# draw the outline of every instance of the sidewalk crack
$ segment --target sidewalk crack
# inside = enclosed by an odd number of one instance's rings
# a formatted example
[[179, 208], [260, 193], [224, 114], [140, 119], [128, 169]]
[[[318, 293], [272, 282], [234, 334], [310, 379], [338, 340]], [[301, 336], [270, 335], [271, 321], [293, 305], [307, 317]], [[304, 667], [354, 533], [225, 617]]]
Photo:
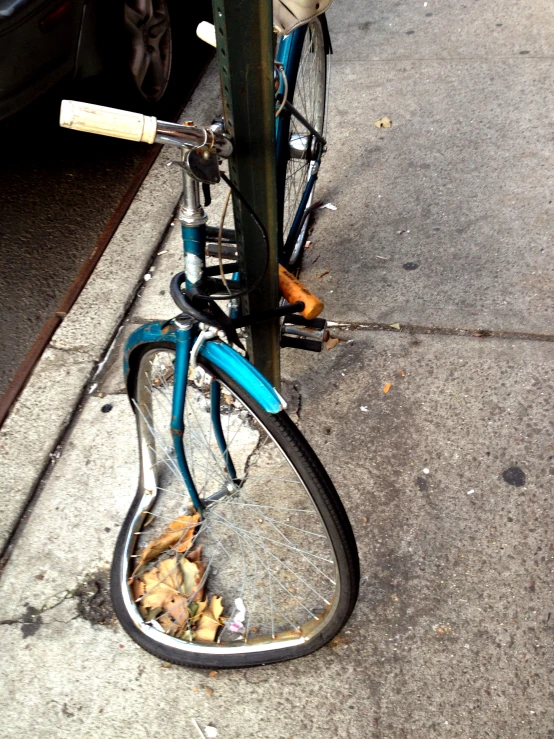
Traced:
[[337, 321], [327, 320], [328, 327], [350, 331], [364, 330], [369, 331], [384, 331], [399, 334], [449, 335], [470, 338], [482, 338], [550, 342], [554, 342], [554, 334], [544, 334], [532, 332], [498, 330], [474, 327], [470, 328], [441, 327], [415, 324], [389, 324], [377, 322], [357, 322]]

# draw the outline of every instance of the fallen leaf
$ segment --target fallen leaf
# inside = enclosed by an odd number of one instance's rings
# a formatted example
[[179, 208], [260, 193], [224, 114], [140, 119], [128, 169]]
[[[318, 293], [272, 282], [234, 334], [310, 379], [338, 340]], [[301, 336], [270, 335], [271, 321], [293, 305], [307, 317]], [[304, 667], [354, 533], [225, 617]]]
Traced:
[[142, 596], [144, 595], [145, 591], [145, 587], [143, 582], [139, 580], [133, 580], [131, 583], [131, 590], [133, 598], [135, 602]]
[[146, 563], [154, 559], [167, 550], [172, 549], [178, 552], [185, 552], [190, 548], [195, 530], [200, 520], [200, 515], [197, 513], [191, 516], [183, 516], [173, 521], [162, 535], [148, 544], [141, 552], [133, 576], [137, 573], [140, 568]]
[[386, 394], [389, 392], [392, 386], [392, 382], [387, 382], [383, 388], [383, 392]]
[[404, 377], [406, 376], [405, 370], [402, 369], [400, 372], [401, 376]]
[[216, 678], [218, 676], [218, 672], [216, 670], [212, 670], [209, 674], [209, 677], [214, 678]]
[[365, 515], [363, 518], [363, 525], [367, 525], [368, 521], [368, 519]]
[[155, 620], [159, 616], [163, 614], [163, 608], [157, 607], [158, 608], [145, 609], [145, 613], [144, 620], [149, 621]]
[[334, 348], [339, 342], [340, 340], [337, 338], [332, 337], [331, 339], [330, 337], [326, 343], [326, 350], [330, 350]]
[[185, 515], [173, 521], [169, 526], [167, 532], [176, 532], [181, 534], [182, 538], [178, 546], [174, 547], [177, 552], [185, 552], [190, 548], [196, 527], [200, 521], [200, 514], [196, 513], [193, 516]]
[[378, 128], [391, 128], [392, 124], [392, 120], [388, 117], [386, 116], [379, 119], [379, 120], [375, 122], [375, 126]]
[[224, 610], [221, 597], [213, 596], [209, 606], [202, 614], [195, 632], [195, 639], [202, 641], [212, 642], [215, 641], [216, 634], [218, 629], [223, 623], [221, 616]]
[[208, 696], [210, 697], [212, 696], [214, 692], [212, 688], [209, 686], [204, 686], [205, 688], [205, 690]]
[[199, 562], [201, 561], [202, 549], [202, 545], [199, 545], [198, 547], [190, 552], [186, 555], [188, 560], [192, 562]]
[[399, 323], [393, 323], [395, 324], [391, 324], [388, 326], [397, 330], [401, 330], [401, 327]]
[[164, 608], [168, 603], [176, 598], [181, 598], [180, 589], [183, 584], [183, 578], [181, 570], [175, 558], [171, 558], [162, 561], [158, 567], [155, 567], [144, 573], [141, 577], [146, 593], [142, 598], [141, 605], [146, 608], [155, 608], [160, 607]]
[[189, 621], [191, 625], [194, 625], [200, 618], [203, 612], [207, 606], [207, 601], [202, 601], [198, 602], [193, 602], [189, 604]]
[[192, 691], [195, 693], [199, 692], [198, 691], [198, 686], [193, 686]]
[[204, 571], [206, 566], [202, 563], [192, 562], [186, 557], [182, 557], [179, 561], [179, 565], [183, 577], [183, 581], [179, 590], [181, 595], [189, 598], [194, 595], [196, 600], [202, 601], [203, 597], [197, 598], [199, 591], [198, 587], [203, 573], [200, 566], [201, 565]]
[[327, 270], [325, 271], [319, 275], [318, 275], [317, 279], [320, 279], [330, 273], [330, 270]]

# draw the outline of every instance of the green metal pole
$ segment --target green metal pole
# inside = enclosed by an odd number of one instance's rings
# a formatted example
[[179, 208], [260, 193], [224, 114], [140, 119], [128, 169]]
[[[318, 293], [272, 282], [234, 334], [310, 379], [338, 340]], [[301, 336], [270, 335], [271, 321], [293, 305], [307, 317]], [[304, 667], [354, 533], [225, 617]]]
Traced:
[[[278, 277], [277, 202], [275, 152], [275, 114], [273, 68], [273, 25], [272, 0], [213, 0], [214, 24], [216, 29], [217, 49], [227, 129], [233, 140], [233, 156], [229, 161], [230, 177], [267, 229], [269, 240], [269, 259], [267, 271], [261, 285], [243, 299], [243, 311], [250, 313], [277, 307], [279, 300]], [[260, 230], [248, 212], [235, 196], [233, 202], [242, 281], [248, 286], [252, 285], [262, 272], [267, 258], [267, 247]], [[249, 347], [250, 360], [278, 389], [280, 385], [279, 351], [280, 345], [279, 320], [275, 320], [251, 327]]]

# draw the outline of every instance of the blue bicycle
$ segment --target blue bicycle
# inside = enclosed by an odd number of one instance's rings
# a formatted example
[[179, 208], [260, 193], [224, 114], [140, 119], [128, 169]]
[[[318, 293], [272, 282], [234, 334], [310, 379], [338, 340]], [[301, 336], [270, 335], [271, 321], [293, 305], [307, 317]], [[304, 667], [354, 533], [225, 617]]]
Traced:
[[[186, 268], [172, 279], [171, 294], [181, 313], [171, 321], [146, 323], [131, 335], [125, 349], [125, 373], [130, 401], [136, 416], [141, 460], [139, 489], [119, 534], [111, 575], [112, 600], [118, 617], [128, 634], [144, 648], [165, 661], [205, 668], [243, 667], [281, 661], [311, 653], [332, 639], [348, 620], [358, 595], [359, 563], [353, 533], [339, 496], [318, 458], [287, 415], [283, 398], [243, 355], [241, 328], [269, 316], [240, 316], [238, 296], [242, 295], [231, 230], [207, 227], [199, 187], [224, 179], [263, 233], [265, 227], [225, 174], [220, 172], [218, 161], [232, 155], [232, 144], [221, 121], [207, 128], [161, 122], [135, 114], [65, 101], [62, 107], [62, 126], [180, 147], [183, 153], [183, 196], [180, 212]], [[299, 259], [306, 236], [318, 170], [324, 148], [328, 37], [324, 20], [319, 16], [278, 41], [276, 56], [277, 163], [282, 264], [290, 264]], [[288, 336], [321, 344], [322, 324], [301, 318], [302, 302], [278, 306], [270, 315], [281, 315], [296, 332]], [[206, 267], [206, 254], [218, 257], [218, 264]], [[215, 301], [229, 298], [227, 312]]]

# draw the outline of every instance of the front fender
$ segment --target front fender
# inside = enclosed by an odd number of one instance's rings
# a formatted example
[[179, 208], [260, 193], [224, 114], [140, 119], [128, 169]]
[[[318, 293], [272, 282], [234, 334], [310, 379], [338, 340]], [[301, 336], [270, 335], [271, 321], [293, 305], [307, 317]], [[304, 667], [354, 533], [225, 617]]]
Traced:
[[[218, 340], [210, 340], [203, 344], [199, 353], [200, 359], [205, 358], [213, 365], [221, 369], [249, 393], [248, 394], [268, 413], [274, 414], [286, 407], [286, 403], [264, 376], [239, 353], [228, 345]], [[124, 374], [130, 398], [133, 390], [132, 385], [138, 369], [138, 363], [145, 346], [157, 343], [176, 344], [177, 338], [174, 324], [166, 321], [153, 321], [138, 328], [128, 337], [124, 351]]]

